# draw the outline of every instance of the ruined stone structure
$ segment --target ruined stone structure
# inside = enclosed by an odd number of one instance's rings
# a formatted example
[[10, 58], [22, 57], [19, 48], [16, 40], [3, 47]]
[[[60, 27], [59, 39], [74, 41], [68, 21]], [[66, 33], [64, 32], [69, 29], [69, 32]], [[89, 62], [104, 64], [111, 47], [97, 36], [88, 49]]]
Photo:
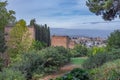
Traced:
[[[8, 42], [10, 38], [10, 31], [12, 30], [12, 26], [6, 26], [5, 29], [5, 35], [6, 45], [8, 45]], [[33, 40], [35, 39], [35, 30], [34, 26], [31, 26], [27, 27], [28, 29], [30, 39]], [[1, 57], [5, 60], [4, 65], [7, 66], [10, 62], [9, 56], [6, 51], [3, 55], [0, 55], [0, 57]], [[33, 43], [29, 42], [32, 43], [28, 45], [30, 45]], [[13, 46], [14, 46], [14, 45], [13, 44]]]
[[[57, 36], [53, 35], [51, 38], [51, 46], [62, 46], [66, 48], [74, 48], [75, 44], [76, 44], [74, 40], [73, 42], [69, 37], [70, 36]], [[27, 27], [28, 29], [30, 34], [29, 35], [30, 38], [34, 40], [35, 38], [35, 30], [34, 26], [29, 26]], [[9, 26], [5, 27], [5, 40], [8, 41], [9, 39], [9, 34], [12, 28], [12, 26]]]
[[[34, 26], [31, 26], [27, 27], [29, 31], [30, 35], [29, 33], [29, 37], [32, 39], [35, 39], [35, 30]], [[9, 26], [5, 27], [5, 40], [8, 41], [9, 39], [9, 35], [12, 28], [12, 26]]]
[[62, 46], [66, 48], [74, 48], [75, 44], [75, 42], [70, 39], [69, 36], [59, 36], [53, 35], [51, 38], [51, 46]]

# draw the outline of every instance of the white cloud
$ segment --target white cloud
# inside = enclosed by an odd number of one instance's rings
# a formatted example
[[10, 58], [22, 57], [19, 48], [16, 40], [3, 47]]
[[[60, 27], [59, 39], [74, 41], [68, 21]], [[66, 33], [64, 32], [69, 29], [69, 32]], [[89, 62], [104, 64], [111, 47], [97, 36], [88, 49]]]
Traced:
[[[33, 18], [36, 18], [37, 23], [42, 24], [47, 24], [51, 27], [62, 28], [71, 28], [88, 29], [117, 29], [119, 28], [120, 30], [120, 24], [115, 22], [116, 21], [119, 21], [119, 19], [116, 19], [115, 21], [111, 22], [109, 22], [105, 23], [105, 22], [100, 16], [92, 15], [90, 13], [87, 7], [86, 6], [86, 0], [54, 0], [9, 0], [8, 3], [9, 1], [8, 9], [11, 9], [16, 11], [16, 15], [17, 19], [21, 19], [22, 18], [26, 20], [29, 24], [29, 20]], [[95, 23], [96, 24], [91, 24], [91, 23]], [[77, 10], [77, 12], [74, 11]]]

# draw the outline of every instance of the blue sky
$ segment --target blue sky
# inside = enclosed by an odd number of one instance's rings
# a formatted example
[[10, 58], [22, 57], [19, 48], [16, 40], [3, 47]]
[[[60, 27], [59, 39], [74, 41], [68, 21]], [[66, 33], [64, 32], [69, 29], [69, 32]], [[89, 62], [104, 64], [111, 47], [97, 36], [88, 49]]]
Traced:
[[118, 19], [113, 20], [115, 21], [110, 22], [106, 22], [100, 17], [102, 16], [97, 16], [91, 13], [86, 6], [86, 0], [8, 0], [8, 4], [7, 8], [10, 9], [14, 10], [16, 13], [17, 20], [22, 19], [26, 20], [27, 24], [29, 24], [29, 21], [34, 18], [35, 18], [37, 23], [40, 24], [49, 24], [47, 25], [53, 28], [67, 28], [84, 29], [102, 29], [104, 30], [109, 29], [113, 30], [114, 29], [120, 29], [120, 20]]

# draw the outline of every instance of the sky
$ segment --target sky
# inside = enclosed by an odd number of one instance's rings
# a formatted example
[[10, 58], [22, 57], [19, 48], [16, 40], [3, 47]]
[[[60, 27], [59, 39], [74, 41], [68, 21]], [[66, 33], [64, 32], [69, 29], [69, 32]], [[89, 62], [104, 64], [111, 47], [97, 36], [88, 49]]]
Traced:
[[97, 16], [89, 11], [88, 7], [86, 5], [86, 0], [8, 0], [8, 2], [7, 9], [12, 10], [14, 10], [16, 13], [15, 17], [16, 15], [17, 20], [23, 19], [26, 20], [27, 24], [29, 24], [29, 21], [34, 18], [36, 19], [36, 23], [41, 24], [46, 24], [52, 28], [65, 28], [82, 29], [96, 29], [109, 30], [120, 29], [120, 19], [116, 19], [110, 22], [108, 20], [107, 22], [103, 20], [101, 16]]

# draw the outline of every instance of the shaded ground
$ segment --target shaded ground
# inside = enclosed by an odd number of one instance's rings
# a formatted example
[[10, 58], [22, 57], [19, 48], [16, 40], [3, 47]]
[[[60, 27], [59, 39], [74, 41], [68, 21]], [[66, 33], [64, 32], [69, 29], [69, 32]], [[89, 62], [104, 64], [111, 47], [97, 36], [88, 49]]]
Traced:
[[82, 57], [80, 58], [72, 58], [71, 60], [71, 64], [66, 65], [62, 67], [61, 67], [60, 71], [59, 71], [56, 73], [46, 76], [41, 79], [38, 80], [47, 80], [52, 79], [58, 77], [59, 77], [72, 70], [75, 68], [80, 68], [82, 63], [87, 59], [86, 57]]

